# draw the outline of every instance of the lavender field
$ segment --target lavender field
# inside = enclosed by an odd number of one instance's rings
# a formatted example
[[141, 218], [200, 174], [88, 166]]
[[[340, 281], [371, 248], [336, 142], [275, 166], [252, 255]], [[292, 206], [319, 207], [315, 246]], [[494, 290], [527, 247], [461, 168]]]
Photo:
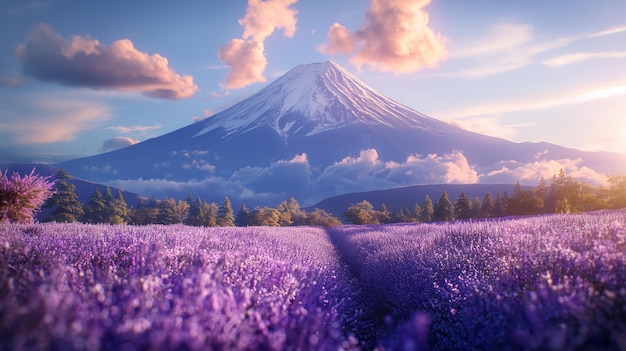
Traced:
[[68, 224], [0, 225], [0, 350], [259, 350], [334, 350], [341, 349], [432, 350], [503, 349], [517, 350], [626, 349], [626, 211], [621, 211], [456, 223], [361, 226], [340, 226], [327, 229], [308, 227], [197, 228], [179, 225], [142, 227]]

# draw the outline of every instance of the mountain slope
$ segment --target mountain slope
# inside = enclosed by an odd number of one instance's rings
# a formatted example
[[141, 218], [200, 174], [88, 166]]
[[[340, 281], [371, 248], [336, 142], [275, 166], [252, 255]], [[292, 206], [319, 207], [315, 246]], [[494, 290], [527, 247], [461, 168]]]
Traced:
[[424, 115], [380, 94], [334, 63], [326, 62], [298, 66], [250, 97], [213, 116], [162, 136], [116, 151], [63, 163], [59, 166], [80, 177], [125, 188], [142, 194], [160, 196], [166, 195], [185, 196], [189, 191], [212, 201], [228, 195], [236, 202], [269, 204], [293, 195], [305, 202], [312, 203], [326, 197], [344, 193], [419, 184], [442, 183], [515, 182], [522, 172], [515, 170], [539, 162], [564, 162], [574, 169], [586, 167], [600, 173], [626, 173], [626, 156], [607, 153], [589, 153], [544, 143], [517, 143], [471, 132]]

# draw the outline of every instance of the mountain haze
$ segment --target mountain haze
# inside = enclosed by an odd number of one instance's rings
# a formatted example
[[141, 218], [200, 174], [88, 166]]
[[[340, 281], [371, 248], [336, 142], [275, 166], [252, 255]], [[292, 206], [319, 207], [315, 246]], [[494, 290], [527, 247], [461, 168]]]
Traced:
[[549, 167], [555, 174], [560, 166], [593, 180], [607, 173], [626, 173], [626, 156], [620, 154], [583, 152], [546, 143], [516, 143], [499, 138], [474, 133], [427, 116], [380, 94], [334, 63], [327, 62], [298, 66], [248, 98], [217, 114], [170, 133], [112, 152], [65, 162], [58, 166], [79, 177], [109, 184], [146, 195], [183, 197], [190, 192], [212, 202], [227, 195], [236, 203], [269, 205], [292, 195], [304, 203], [311, 204], [326, 197], [346, 193], [420, 184], [445, 183], [513, 183], [520, 178], [535, 181], [540, 177], [527, 174]]

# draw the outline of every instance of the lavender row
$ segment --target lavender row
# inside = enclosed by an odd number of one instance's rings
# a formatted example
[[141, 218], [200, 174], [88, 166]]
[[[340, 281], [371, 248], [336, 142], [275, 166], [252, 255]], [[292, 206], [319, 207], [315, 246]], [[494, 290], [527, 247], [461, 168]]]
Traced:
[[37, 225], [0, 225], [0, 349], [24, 350], [71, 349], [184, 349], [195, 350], [228, 349], [354, 349], [357, 341], [343, 325], [353, 325], [359, 314], [353, 298], [355, 290], [324, 231], [316, 228], [198, 228], [183, 226], [150, 226], [144, 227], [65, 224], [41, 224]]
[[558, 215], [517, 219], [437, 224], [371, 226], [345, 226], [332, 228], [329, 233], [339, 252], [360, 284], [371, 322], [377, 327], [380, 346], [390, 349], [412, 348], [421, 346], [438, 350], [465, 349], [626, 349], [626, 211], [615, 211], [575, 215]]

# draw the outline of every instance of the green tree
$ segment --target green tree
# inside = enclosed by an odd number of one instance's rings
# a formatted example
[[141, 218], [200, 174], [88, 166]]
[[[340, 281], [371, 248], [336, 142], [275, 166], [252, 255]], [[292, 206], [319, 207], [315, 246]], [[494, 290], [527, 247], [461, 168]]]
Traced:
[[513, 194], [508, 200], [507, 207], [507, 213], [510, 215], [532, 215], [542, 213], [544, 206], [544, 202], [542, 198], [538, 196], [534, 190], [522, 190], [519, 181], [518, 181], [515, 186]]
[[480, 217], [487, 218], [493, 217], [495, 213], [495, 209], [496, 205], [495, 200], [494, 200], [489, 192], [487, 192], [484, 197], [482, 202], [481, 207]]
[[373, 212], [373, 216], [374, 216], [376, 222], [381, 224], [386, 223], [392, 223], [391, 214], [387, 207], [383, 202], [378, 210]]
[[217, 225], [222, 227], [231, 226], [235, 226], [235, 218], [231, 203], [228, 197], [225, 197], [223, 204], [219, 206], [217, 214]]
[[250, 219], [249, 224], [255, 226], [276, 226], [276, 227], [280, 226], [280, 215], [279, 211], [274, 208], [264, 207], [256, 207], [252, 214]]
[[617, 209], [626, 207], [626, 176], [622, 176], [620, 177], [609, 177], [609, 182], [610, 186], [609, 191], [609, 207]]
[[316, 208], [313, 212], [308, 213], [303, 223], [308, 226], [321, 226], [327, 228], [334, 226], [341, 225], [341, 221], [327, 212], [321, 209]]
[[360, 225], [367, 224], [378, 224], [379, 222], [374, 214], [374, 210], [372, 204], [365, 200], [354, 205], [352, 205], [344, 212], [343, 217], [345, 217], [347, 222], [354, 224]]
[[107, 223], [106, 216], [106, 205], [104, 199], [104, 197], [97, 187], [85, 206], [84, 213], [83, 222], [88, 223], [94, 224], [101, 223]]
[[[422, 209], [420, 205], [416, 203], [413, 209], [413, 211], [412, 215], [409, 215], [414, 222], [419, 222], [421, 218], [421, 215]], [[432, 206], [432, 203], [431, 204]]]
[[427, 194], [421, 208], [419, 219], [420, 222], [429, 222], [433, 221], [434, 211], [434, 207], [431, 198]]
[[456, 219], [465, 220], [471, 218], [472, 212], [472, 202], [467, 196], [465, 192], [462, 192], [459, 197], [456, 201], [454, 205], [454, 216]]
[[433, 216], [434, 221], [450, 221], [454, 220], [454, 206], [450, 200], [446, 191], [445, 190], [437, 203], [434, 207], [434, 211]]
[[119, 188], [115, 197], [113, 197], [110, 188], [106, 187], [104, 195], [104, 199], [106, 207], [105, 213], [105, 219], [106, 223], [113, 224], [123, 224], [128, 223], [129, 219], [128, 212], [128, 208], [122, 193]]
[[279, 213], [279, 224], [282, 226], [298, 225], [302, 225], [307, 215], [305, 211], [301, 210], [300, 205], [294, 197], [290, 197], [288, 201], [282, 201], [278, 206], [277, 204], [276, 209]]
[[46, 203], [45, 207], [50, 207], [54, 208], [50, 215], [45, 221], [64, 222], [69, 223], [78, 221], [84, 214], [83, 207], [76, 194], [76, 187], [71, 181], [71, 176], [61, 168], [55, 175], [56, 182], [54, 194]]
[[251, 212], [245, 204], [242, 204], [241, 208], [238, 211], [235, 223], [237, 227], [243, 227], [249, 225], [249, 221], [251, 214]]
[[176, 201], [175, 199], [166, 197], [161, 201], [159, 209], [159, 214], [157, 222], [160, 224], [174, 224], [183, 223], [188, 213], [189, 208], [189, 204], [185, 201], [180, 200]]
[[479, 218], [481, 217], [482, 209], [482, 203], [479, 197], [475, 197], [472, 203], [471, 209], [470, 218]]
[[150, 199], [139, 198], [137, 205], [133, 208], [128, 210], [129, 219], [129, 223], [136, 225], [145, 225], [150, 224], [157, 223], [158, 219], [159, 209], [159, 202], [153, 197], [148, 198]]
[[191, 200], [191, 204], [189, 206], [188, 213], [183, 222], [188, 225], [194, 226], [213, 227], [217, 226], [217, 218], [218, 206], [214, 203], [210, 204], [198, 198], [195, 199], [188, 199], [187, 204]]

